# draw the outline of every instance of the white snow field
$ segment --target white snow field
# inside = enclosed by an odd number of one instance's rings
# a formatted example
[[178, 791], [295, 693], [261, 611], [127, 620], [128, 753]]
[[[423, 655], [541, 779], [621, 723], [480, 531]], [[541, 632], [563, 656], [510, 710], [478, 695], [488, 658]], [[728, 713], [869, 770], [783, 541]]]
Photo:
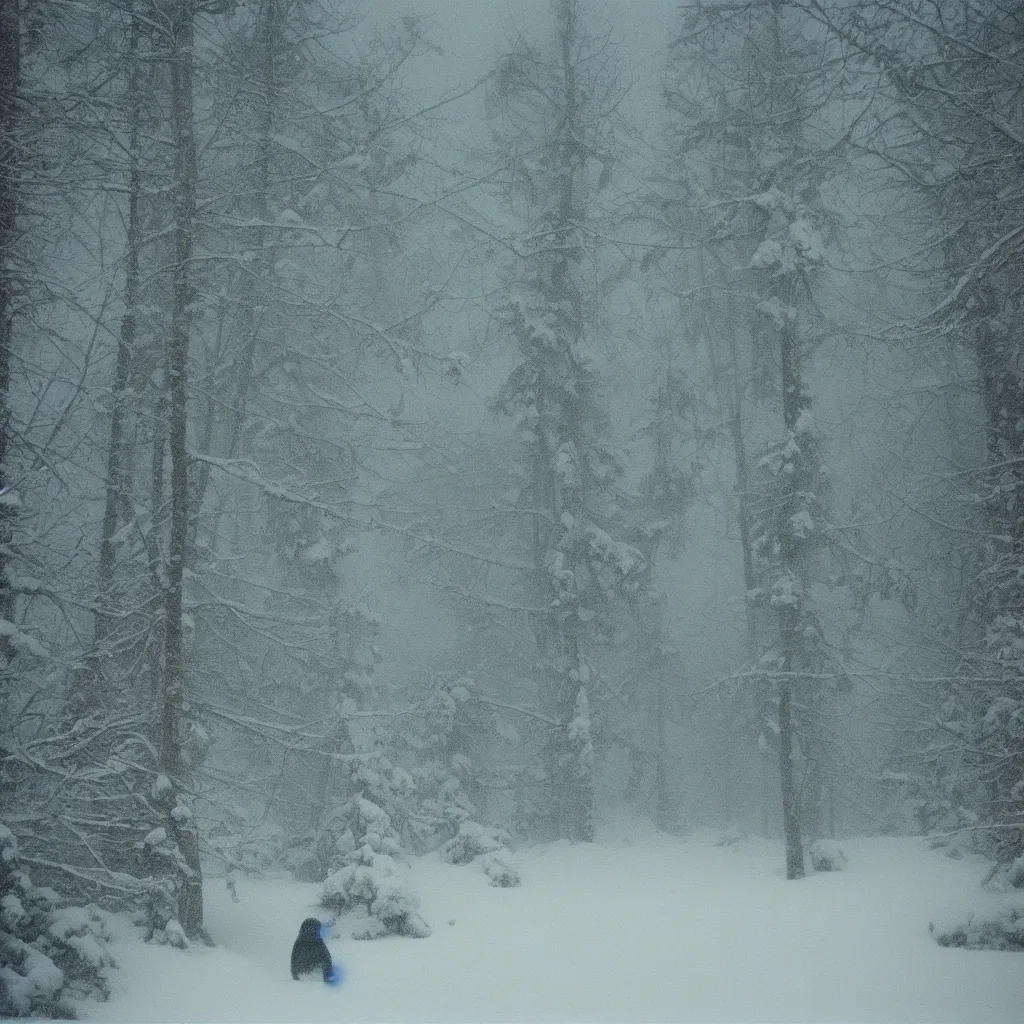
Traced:
[[295, 983], [288, 971], [289, 950], [302, 918], [316, 914], [315, 887], [284, 880], [238, 880], [239, 903], [232, 902], [221, 879], [207, 884], [207, 923], [218, 947], [178, 950], [144, 944], [126, 934], [114, 950], [121, 966], [110, 1002], [81, 1004], [82, 1017], [115, 1021], [538, 1021], [981, 1022], [1024, 1022], [1024, 958], [1018, 953], [942, 949], [929, 935], [929, 921], [943, 922], [1007, 900], [979, 889], [987, 865], [979, 858], [949, 859], [917, 839], [875, 838], [844, 841], [849, 863], [843, 872], [815, 874], [795, 883], [783, 880], [781, 844], [751, 839], [720, 847], [710, 835], [682, 838], [636, 832], [590, 844], [557, 843], [518, 851], [522, 888], [494, 889], [476, 865], [450, 866], [432, 854], [412, 862], [411, 879], [433, 931], [431, 937], [353, 941], [339, 925], [328, 944], [345, 971], [344, 983], [333, 989], [311, 975]]

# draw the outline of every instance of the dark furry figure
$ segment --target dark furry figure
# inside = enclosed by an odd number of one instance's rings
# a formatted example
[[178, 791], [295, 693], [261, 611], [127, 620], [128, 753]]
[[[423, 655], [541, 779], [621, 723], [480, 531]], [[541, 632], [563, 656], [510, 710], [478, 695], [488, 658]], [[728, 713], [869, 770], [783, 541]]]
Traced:
[[320, 934], [320, 921], [315, 918], [307, 918], [301, 924], [298, 936], [293, 945], [291, 956], [291, 971], [293, 979], [298, 980], [300, 975], [321, 968], [325, 982], [331, 980], [332, 960], [328, 949]]

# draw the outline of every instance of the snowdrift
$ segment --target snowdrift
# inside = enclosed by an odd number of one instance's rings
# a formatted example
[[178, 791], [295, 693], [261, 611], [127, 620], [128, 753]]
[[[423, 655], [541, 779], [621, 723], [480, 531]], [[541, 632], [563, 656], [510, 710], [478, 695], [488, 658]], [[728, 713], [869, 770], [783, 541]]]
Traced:
[[980, 858], [948, 859], [919, 840], [882, 838], [843, 841], [844, 868], [785, 882], [780, 844], [748, 839], [718, 847], [714, 835], [680, 838], [631, 833], [592, 844], [559, 843], [518, 851], [521, 888], [494, 888], [482, 872], [467, 871], [432, 854], [412, 862], [411, 878], [433, 935], [421, 940], [392, 936], [367, 944], [341, 934], [328, 943], [345, 968], [345, 983], [332, 990], [313, 977], [294, 983], [288, 973], [288, 955], [299, 921], [316, 912], [317, 887], [283, 879], [237, 882], [241, 903], [232, 903], [222, 879], [208, 881], [208, 926], [219, 946], [210, 949], [195, 945], [185, 952], [145, 945], [125, 933], [113, 949], [121, 965], [108, 1003], [81, 1003], [82, 1017], [116, 1021], [827, 1021], [1019, 1023], [1024, 1017], [1024, 960], [1018, 954], [940, 947], [928, 928], [934, 921], [961, 919], [989, 900], [993, 913], [1008, 900], [978, 888], [987, 866]]

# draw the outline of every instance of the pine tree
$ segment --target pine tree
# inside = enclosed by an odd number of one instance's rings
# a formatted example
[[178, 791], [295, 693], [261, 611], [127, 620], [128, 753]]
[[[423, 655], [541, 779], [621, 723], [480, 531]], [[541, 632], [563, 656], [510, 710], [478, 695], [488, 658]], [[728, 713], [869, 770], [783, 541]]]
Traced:
[[[736, 5], [727, 10], [688, 8], [675, 55], [668, 96], [680, 165], [672, 175], [680, 189], [680, 222], [700, 239], [703, 262], [690, 269], [704, 289], [713, 280], [727, 297], [723, 302], [710, 294], [695, 301], [715, 308], [712, 346], [729, 350], [727, 412], [739, 488], [738, 505], [748, 610], [748, 642], [768, 691], [753, 701], [766, 720], [764, 733], [777, 735], [787, 878], [804, 875], [802, 834], [817, 811], [811, 788], [804, 785], [802, 806], [794, 771], [817, 743], [814, 722], [830, 699], [827, 683], [817, 682], [827, 665], [819, 616], [810, 592], [828, 520], [821, 446], [811, 414], [810, 364], [823, 332], [814, 296], [831, 224], [820, 188], [833, 172], [843, 142], [822, 131], [822, 112], [828, 106], [828, 61], [819, 59], [805, 33], [807, 21], [774, 3]], [[749, 385], [736, 354], [738, 337], [749, 345]], [[743, 397], [749, 390], [758, 397], [744, 427]], [[690, 76], [683, 55], [695, 57], [700, 75]], [[763, 445], [752, 466], [750, 455], [759, 434]], [[815, 713], [799, 715], [796, 702]], [[822, 750], [813, 758], [821, 768]]]
[[614, 157], [613, 111], [618, 95], [603, 43], [587, 31], [582, 6], [573, 0], [553, 3], [554, 32], [545, 47], [522, 43], [501, 62], [492, 80], [490, 99], [504, 135], [515, 147], [508, 157], [513, 185], [508, 198], [527, 224], [518, 241], [519, 267], [509, 286], [504, 320], [519, 355], [500, 397], [500, 408], [517, 417], [524, 481], [520, 504], [530, 512], [531, 622], [536, 651], [540, 710], [552, 724], [545, 747], [544, 766], [552, 797], [550, 831], [579, 841], [592, 839], [595, 759], [594, 715], [600, 688], [597, 657], [602, 627], [614, 613], [615, 602], [640, 579], [644, 559], [636, 548], [612, 536], [617, 527], [616, 500], [611, 486], [621, 470], [606, 439], [608, 425], [600, 376], [594, 359], [595, 291], [599, 276], [587, 228], [608, 182]]

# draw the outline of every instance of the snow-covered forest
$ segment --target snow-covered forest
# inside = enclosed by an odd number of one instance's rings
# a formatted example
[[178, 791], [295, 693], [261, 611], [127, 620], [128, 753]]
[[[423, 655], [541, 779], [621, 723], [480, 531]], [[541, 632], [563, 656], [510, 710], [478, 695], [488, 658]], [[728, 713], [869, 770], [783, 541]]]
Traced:
[[[115, 973], [109, 930], [128, 920], [146, 942], [185, 949], [219, 941], [206, 916], [210, 884], [314, 883], [325, 916], [359, 912], [358, 937], [430, 935], [408, 866], [421, 857], [476, 867], [496, 889], [520, 885], [519, 852], [562, 841], [591, 846], [612, 821], [645, 822], [645, 836], [709, 835], [767, 843], [790, 889], [843, 865], [847, 838], [914, 836], [979, 866], [978, 899], [1024, 891], [1024, 1], [951, 0], [437, 3], [324, 0], [0, 0], [0, 1016], [71, 1016], [82, 997], [103, 998]], [[1024, 903], [974, 928], [950, 926], [946, 944], [1024, 949]]]

